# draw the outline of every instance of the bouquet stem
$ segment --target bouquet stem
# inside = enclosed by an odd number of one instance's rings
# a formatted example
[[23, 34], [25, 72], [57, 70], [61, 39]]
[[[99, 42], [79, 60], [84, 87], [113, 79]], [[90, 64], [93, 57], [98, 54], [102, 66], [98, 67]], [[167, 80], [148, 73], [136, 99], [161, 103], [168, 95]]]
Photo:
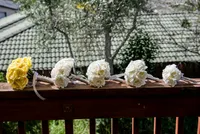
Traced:
[[150, 74], [147, 74], [147, 78], [153, 80], [157, 82], [161, 81], [159, 80], [161, 79], [157, 78]]
[[73, 74], [70, 75], [75, 79], [80, 81], [86, 84], [88, 84], [90, 83], [86, 80]]
[[126, 81], [120, 78], [116, 78], [112, 79], [120, 82], [122, 83], [126, 83], [124, 82]]
[[184, 77], [183, 75], [182, 80], [186, 80], [191, 82], [194, 83], [198, 83], [190, 78], [186, 77]]
[[52, 84], [54, 84], [54, 81], [50, 78], [45, 76], [39, 75], [37, 77], [38, 82], [39, 81], [46, 82]]

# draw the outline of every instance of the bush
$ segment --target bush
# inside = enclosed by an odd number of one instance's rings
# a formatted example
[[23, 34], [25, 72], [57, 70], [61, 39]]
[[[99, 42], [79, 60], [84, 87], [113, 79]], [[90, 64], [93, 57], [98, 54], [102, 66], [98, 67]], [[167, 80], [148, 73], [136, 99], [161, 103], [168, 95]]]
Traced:
[[6, 82], [6, 79], [3, 72], [0, 72], [0, 82]]
[[148, 67], [148, 72], [152, 72], [153, 70], [153, 66], [150, 62], [155, 59], [156, 54], [158, 53], [159, 47], [155, 40], [146, 32], [145, 32], [141, 29], [136, 32], [134, 36], [130, 38], [127, 45], [122, 49], [121, 53], [122, 57], [121, 59], [122, 63], [120, 65], [120, 69], [121, 73], [123, 70], [123, 73], [125, 69], [131, 60], [134, 60], [143, 59]]

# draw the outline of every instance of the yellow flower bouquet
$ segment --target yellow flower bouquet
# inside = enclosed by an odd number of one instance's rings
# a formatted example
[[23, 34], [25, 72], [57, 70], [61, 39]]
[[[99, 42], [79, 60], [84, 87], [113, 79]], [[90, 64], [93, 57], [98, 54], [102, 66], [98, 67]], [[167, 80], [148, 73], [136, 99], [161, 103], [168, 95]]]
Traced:
[[32, 66], [32, 62], [30, 57], [25, 57], [23, 58], [18, 58], [12, 61], [12, 62], [8, 67], [6, 76], [7, 80], [7, 82], [11, 85], [14, 90], [23, 90], [26, 86], [27, 85], [29, 80], [28, 79], [28, 73]]
[[32, 83], [34, 90], [36, 94], [39, 98], [45, 98], [41, 97], [35, 88], [36, 80], [45, 81], [43, 82], [53, 83], [53, 82], [50, 78], [43, 76], [41, 76], [31, 70], [32, 66], [32, 62], [31, 57], [25, 57], [23, 58], [18, 58], [12, 61], [12, 63], [8, 66], [6, 76], [7, 81], [11, 86], [14, 90], [22, 90], [26, 87], [30, 80], [31, 82], [31, 79], [33, 83]]

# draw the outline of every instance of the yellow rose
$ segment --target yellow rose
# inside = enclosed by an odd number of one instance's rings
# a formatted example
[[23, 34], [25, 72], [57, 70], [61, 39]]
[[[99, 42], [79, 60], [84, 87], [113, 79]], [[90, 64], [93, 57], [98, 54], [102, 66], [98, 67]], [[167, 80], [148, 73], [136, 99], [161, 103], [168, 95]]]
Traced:
[[23, 64], [26, 64], [29, 70], [32, 66], [32, 64], [31, 57], [25, 57], [23, 58], [18, 58], [14, 60], [13, 60], [11, 64], [15, 65], [19, 65], [19, 66]]
[[13, 89], [20, 90], [24, 89], [28, 82], [28, 80], [27, 75], [28, 71], [32, 66], [31, 58], [29, 57], [26, 57], [22, 58], [18, 58], [12, 61], [12, 62], [8, 67], [6, 77], [8, 82], [12, 87]]
[[32, 65], [31, 57], [25, 57], [21, 60], [24, 62], [25, 62], [25, 65], [26, 63], [29, 69], [33, 66]]
[[26, 86], [28, 82], [28, 78], [26, 77], [21, 77], [17, 79], [11, 84], [13, 85], [11, 85], [13, 89], [18, 90], [23, 90]]

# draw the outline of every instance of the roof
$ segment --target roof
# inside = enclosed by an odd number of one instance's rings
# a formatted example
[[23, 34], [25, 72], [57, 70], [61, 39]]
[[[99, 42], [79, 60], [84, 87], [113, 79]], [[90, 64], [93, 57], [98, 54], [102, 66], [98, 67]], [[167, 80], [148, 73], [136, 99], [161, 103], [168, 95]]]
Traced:
[[[161, 62], [199, 62], [200, 60], [200, 55], [195, 54], [188, 51], [177, 45], [176, 46], [173, 40], [172, 40], [170, 36], [174, 36], [173, 37], [178, 44], [184, 45], [190, 49], [197, 47], [200, 47], [200, 44], [196, 44], [194, 40], [194, 32], [192, 32], [196, 30], [196, 25], [195, 25], [198, 19], [198, 14], [194, 13], [186, 14], [177, 13], [179, 14], [173, 14], [153, 15], [148, 15], [142, 16], [142, 21], [143, 19], [146, 24], [141, 26], [146, 31], [151, 34], [153, 38], [157, 40], [157, 42], [160, 47], [159, 53], [156, 57], [152, 62], [156, 63]], [[182, 23], [184, 19], [187, 19], [191, 26], [190, 28], [185, 28], [181, 26]], [[160, 25], [158, 19], [159, 19], [161, 24], [165, 27], [165, 29]], [[165, 31], [167, 30], [168, 32]]]
[[17, 10], [19, 9], [19, 5], [13, 2], [14, 1], [6, 0], [0, 0], [0, 7], [4, 7]]
[[[63, 58], [70, 57], [68, 46], [64, 37], [60, 35], [56, 37], [55, 41], [52, 41], [52, 45], [49, 45], [48, 49], [43, 49], [38, 47], [35, 43], [37, 37], [38, 27], [33, 24], [34, 23], [29, 22], [25, 15], [21, 15], [17, 13], [1, 20], [0, 21], [0, 32], [2, 36], [0, 38], [0, 71], [5, 71], [9, 63], [14, 59], [18, 57], [31, 56], [34, 64], [33, 67], [34, 70], [51, 70], [54, 65], [58, 61]], [[155, 63], [166, 62], [193, 62], [200, 61], [200, 56], [194, 54], [186, 51], [178, 46], [170, 39], [169, 34], [172, 34], [176, 41], [180, 43], [184, 39], [189, 38], [193, 35], [190, 30], [186, 30], [185, 28], [181, 27], [180, 23], [184, 18], [188, 18], [192, 25], [197, 18], [197, 14], [182, 14], [166, 14], [159, 16], [155, 14], [151, 15], [143, 15], [138, 18], [145, 24], [140, 26], [140, 28], [144, 28], [148, 32], [157, 40], [158, 45], [160, 45], [160, 51], [153, 62]], [[104, 50], [104, 36], [99, 36], [94, 42], [88, 43], [83, 42], [82, 36], [80, 36], [84, 34], [80, 32], [75, 36], [70, 37], [74, 54], [76, 59], [76, 65], [80, 67], [88, 66], [91, 62], [99, 59], [103, 59]], [[115, 36], [112, 41], [113, 45], [112, 48], [112, 52], [116, 49], [122, 39], [122, 35], [119, 33]], [[157, 20], [160, 16], [161, 23], [168, 29], [169, 33], [168, 33], [159, 25]], [[120, 55], [118, 55], [114, 63], [120, 63]], [[187, 44], [193, 46], [195, 46], [194, 41]], [[193, 24], [191, 28], [194, 28]]]

